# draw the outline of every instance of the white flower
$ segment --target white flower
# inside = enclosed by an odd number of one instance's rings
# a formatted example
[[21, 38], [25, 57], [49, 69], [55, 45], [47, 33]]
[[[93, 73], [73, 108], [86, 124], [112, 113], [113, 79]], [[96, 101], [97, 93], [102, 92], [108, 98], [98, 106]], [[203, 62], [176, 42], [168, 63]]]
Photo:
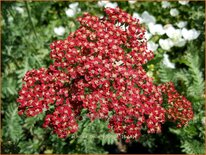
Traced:
[[162, 8], [169, 8], [170, 6], [170, 2], [166, 1], [162, 1], [161, 5], [162, 3]]
[[194, 29], [186, 30], [188, 29], [184, 28], [182, 30], [182, 35], [185, 40], [192, 40], [197, 39], [200, 34], [200, 32]]
[[189, 2], [189, 0], [179, 0], [178, 2], [182, 5], [187, 5]]
[[182, 38], [182, 31], [180, 29], [176, 29], [170, 24], [169, 24], [164, 27], [165, 29], [165, 31], [167, 35], [171, 40], [173, 42], [174, 46], [181, 47], [185, 45], [186, 44], [186, 40]]
[[18, 13], [23, 14], [24, 13], [24, 9], [21, 7], [16, 6], [15, 9]]
[[181, 37], [182, 38], [177, 38], [176, 40], [174, 39], [172, 40], [174, 44], [174, 46], [178, 47], [182, 47], [185, 46], [186, 42], [186, 40]]
[[156, 51], [156, 49], [157, 49], [159, 45], [155, 43], [152, 41], [148, 41], [147, 45], [148, 49], [149, 50]]
[[69, 4], [69, 8], [65, 10], [65, 12], [68, 17], [72, 17], [75, 16], [76, 13], [82, 10], [79, 8], [78, 7], [79, 3], [77, 2], [76, 2], [74, 3]]
[[65, 31], [65, 28], [61, 26], [60, 27], [56, 27], [54, 28], [54, 32], [59, 36], [60, 36], [64, 35]]
[[174, 17], [178, 15], [179, 15], [179, 11], [175, 8], [170, 10], [170, 15]]
[[143, 21], [143, 20], [137, 12], [134, 12], [133, 14], [133, 18], [139, 19], [139, 22], [142, 23]]
[[74, 10], [70, 8], [65, 11], [67, 16], [69, 17], [73, 17], [76, 13], [75, 10]]
[[187, 21], [181, 21], [177, 23], [177, 26], [180, 28], [182, 28], [186, 26], [187, 25]]
[[156, 21], [155, 17], [151, 15], [146, 11], [144, 11], [141, 16], [142, 20], [143, 18], [143, 23], [148, 23], [146, 24], [151, 23], [156, 23]]
[[76, 10], [78, 7], [79, 4], [80, 3], [77, 2], [69, 4], [69, 8], [74, 9], [72, 10]]
[[105, 8], [109, 7], [110, 8], [115, 8], [119, 5], [115, 2], [115, 3], [108, 2], [110, 3], [106, 3]]
[[110, 2], [107, 0], [103, 0], [105, 1], [101, 0], [99, 1], [98, 1], [97, 5], [100, 7], [102, 7], [106, 5], [106, 4]]
[[105, 7], [105, 8], [109, 7], [112, 8], [116, 8], [118, 5], [116, 2], [112, 3], [110, 1], [106, 0], [102, 0], [98, 1], [97, 5], [100, 7]]
[[152, 34], [147, 31], [145, 33], [145, 37], [148, 41], [152, 36]]
[[128, 0], [129, 3], [132, 4], [136, 3], [136, 0]]
[[148, 26], [151, 33], [151, 34], [156, 35], [156, 34], [161, 35], [165, 34], [165, 32], [162, 25], [160, 24], [149, 23]]
[[182, 36], [181, 30], [180, 29], [176, 29], [171, 25], [169, 24], [164, 27], [166, 34], [169, 38], [174, 39], [181, 38]]
[[173, 68], [175, 68], [175, 64], [170, 61], [169, 58], [168, 54], [164, 54], [163, 56], [164, 58], [163, 59], [163, 63], [166, 67], [171, 68], [175, 69]]
[[174, 45], [174, 44], [171, 39], [167, 38], [168, 39], [160, 39], [159, 42], [160, 47], [165, 50], [169, 51]]

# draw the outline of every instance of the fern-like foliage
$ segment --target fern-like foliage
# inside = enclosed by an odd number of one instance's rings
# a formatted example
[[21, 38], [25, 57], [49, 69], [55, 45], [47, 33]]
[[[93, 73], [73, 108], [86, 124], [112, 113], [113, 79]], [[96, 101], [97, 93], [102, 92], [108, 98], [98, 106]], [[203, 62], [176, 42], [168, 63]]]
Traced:
[[183, 141], [182, 144], [181, 149], [182, 147], [183, 152], [186, 152], [188, 154], [205, 154], [205, 148], [203, 144], [196, 140], [191, 140], [193, 141]]
[[[200, 98], [204, 91], [204, 83], [203, 74], [201, 70], [200, 69], [200, 60], [198, 52], [198, 49], [192, 44], [191, 43], [187, 52], [186, 51], [185, 59], [187, 60], [186, 63], [186, 64], [189, 68], [188, 70], [192, 78], [192, 82], [190, 86], [189, 86], [187, 91], [189, 96], [192, 96], [196, 98]], [[195, 52], [190, 51], [190, 49], [193, 49]]]
[[40, 149], [39, 149], [42, 143], [40, 140], [36, 139], [30, 139], [27, 141], [22, 141], [17, 145], [21, 148], [19, 153], [30, 154], [38, 154]]
[[161, 82], [166, 83], [164, 82], [174, 81], [174, 77], [175, 71], [174, 69], [168, 68], [163, 65], [161, 65], [159, 70], [159, 74], [161, 78], [160, 79]]
[[107, 128], [107, 123], [109, 122], [105, 122], [100, 120], [95, 120], [92, 122], [87, 118], [83, 118], [79, 125], [79, 132], [73, 137], [77, 137], [71, 140], [70, 143], [71, 144], [78, 146], [75, 150], [72, 150], [68, 152], [71, 153], [102, 153], [107, 153], [103, 148], [102, 146], [107, 145], [105, 144], [111, 145], [116, 143], [117, 141], [117, 137], [115, 133], [111, 132], [109, 132]]
[[21, 119], [18, 114], [18, 108], [16, 104], [14, 103], [10, 103], [7, 107], [6, 113], [5, 114], [5, 118], [3, 120], [3, 135], [8, 138], [9, 137], [12, 141], [17, 142], [22, 138], [23, 134], [23, 130], [21, 124]]
[[[204, 117], [204, 85], [205, 87], [204, 81], [203, 72], [201, 68], [203, 62], [199, 61], [201, 60], [201, 56], [199, 51], [195, 45], [194, 47], [194, 43], [190, 43], [188, 46], [187, 50], [180, 60], [179, 58], [179, 63], [183, 64], [187, 67], [179, 69], [169, 69], [165, 67], [164, 68], [163, 64], [159, 71], [161, 79], [162, 82], [173, 81], [176, 85], [177, 89], [178, 87], [181, 94], [185, 95], [192, 102], [193, 108], [195, 115], [192, 121], [185, 127], [181, 129], [170, 128], [170, 131], [175, 134], [179, 136], [180, 136], [181, 142], [181, 147], [183, 152], [190, 154], [204, 154], [204, 147], [205, 137], [204, 132], [205, 134], [205, 128], [203, 122], [202, 124], [202, 120]], [[201, 45], [204, 46], [204, 43]], [[179, 87], [177, 86], [182, 85]]]

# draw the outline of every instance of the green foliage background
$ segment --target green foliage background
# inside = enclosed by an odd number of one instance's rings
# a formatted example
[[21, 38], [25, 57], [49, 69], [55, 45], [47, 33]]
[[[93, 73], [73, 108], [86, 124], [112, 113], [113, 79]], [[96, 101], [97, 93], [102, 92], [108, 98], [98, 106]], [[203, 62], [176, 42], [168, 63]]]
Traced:
[[[75, 19], [85, 11], [98, 16], [103, 15], [103, 9], [97, 6], [97, 2], [79, 2], [80, 12], [73, 17], [66, 17], [65, 10], [71, 2], [53, 2], [2, 2], [2, 16], [1, 20], [2, 34], [1, 38], [2, 52], [2, 58], [1, 62], [2, 72], [1, 112], [2, 124], [2, 153], [29, 153], [27, 154], [39, 153], [119, 153], [117, 138], [115, 134], [107, 130], [107, 122], [102, 122], [98, 120], [91, 122], [85, 117], [79, 124], [79, 132], [70, 136], [64, 140], [59, 138], [50, 131], [41, 128], [43, 114], [33, 118], [24, 118], [17, 115], [18, 105], [16, 101], [22, 83], [21, 79], [27, 71], [33, 68], [47, 67], [51, 62], [49, 55], [49, 44], [56, 40], [66, 38], [70, 32], [75, 31], [79, 25]], [[143, 135], [138, 142], [134, 142], [129, 144], [124, 144], [127, 148], [127, 153], [173, 153], [204, 154], [205, 135], [204, 96], [205, 50], [205, 17], [204, 13], [205, 9], [204, 2], [190, 2], [189, 5], [181, 5], [177, 2], [171, 2], [171, 5], [179, 10], [180, 14], [177, 18], [171, 17], [168, 9], [162, 9], [160, 2], [138, 2], [132, 5], [126, 2], [118, 2], [118, 6], [129, 13], [137, 12], [141, 13], [146, 10], [156, 18], [157, 22], [164, 25], [170, 23], [172, 24], [181, 20], [186, 20], [188, 23], [187, 27], [196, 29], [200, 31], [200, 36], [195, 40], [188, 42], [184, 47], [178, 48], [173, 48], [167, 53], [176, 65], [175, 69], [168, 68], [163, 65], [162, 61], [165, 51], [159, 47], [155, 53], [155, 58], [145, 66], [146, 70], [152, 73], [156, 83], [161, 83], [173, 80], [179, 92], [187, 97], [192, 102], [195, 115], [194, 120], [190, 122], [188, 126], [179, 129], [171, 122], [164, 124], [162, 133], [158, 135]], [[61, 25], [65, 27], [66, 33], [62, 36], [57, 36], [52, 29]], [[20, 13], [14, 8], [18, 6], [24, 8], [24, 13]], [[158, 40], [160, 36], [154, 36], [152, 40]]]

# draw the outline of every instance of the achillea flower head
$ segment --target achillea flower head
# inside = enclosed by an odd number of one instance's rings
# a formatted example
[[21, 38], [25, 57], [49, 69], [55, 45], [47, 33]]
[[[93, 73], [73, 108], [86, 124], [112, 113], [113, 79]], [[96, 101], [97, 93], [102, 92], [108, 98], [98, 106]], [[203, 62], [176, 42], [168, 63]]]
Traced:
[[[192, 119], [192, 110], [189, 115], [185, 112], [176, 116], [171, 112], [182, 106], [181, 103], [186, 103], [191, 110], [191, 103], [182, 97], [178, 97], [179, 94], [173, 94], [173, 88], [170, 93], [166, 91], [169, 85], [156, 86], [153, 82], [152, 78], [148, 77], [142, 66], [154, 57], [153, 51], [147, 49], [147, 41], [144, 36], [145, 30], [135, 18], [118, 8], [104, 8], [107, 15], [103, 20], [84, 12], [83, 17], [77, 18], [81, 25], [75, 32], [70, 34], [65, 40], [59, 40], [52, 43], [50, 56], [55, 62], [50, 65], [48, 69], [40, 68], [42, 69], [28, 71], [23, 79], [24, 83], [22, 88], [19, 93], [19, 97], [17, 101], [20, 103], [19, 108], [19, 114], [25, 114], [28, 116], [34, 116], [46, 111], [43, 127], [51, 127], [60, 138], [64, 138], [78, 130], [77, 117], [83, 109], [87, 109], [87, 116], [92, 120], [96, 119], [109, 120], [109, 128], [113, 130], [119, 137], [124, 137], [128, 140], [133, 139], [138, 139], [141, 135], [142, 126], [146, 125], [148, 133], [157, 133], [161, 132], [161, 125], [165, 122], [167, 114], [169, 118], [173, 118], [176, 121], [180, 120], [180, 124], [182, 125]], [[172, 99], [168, 100], [170, 108], [166, 109], [162, 106], [163, 100], [162, 93], [168, 94]], [[174, 95], [178, 100], [173, 101]], [[172, 102], [176, 103], [173, 109]], [[184, 121], [178, 117], [186, 118]], [[121, 25], [125, 25], [123, 29]]]

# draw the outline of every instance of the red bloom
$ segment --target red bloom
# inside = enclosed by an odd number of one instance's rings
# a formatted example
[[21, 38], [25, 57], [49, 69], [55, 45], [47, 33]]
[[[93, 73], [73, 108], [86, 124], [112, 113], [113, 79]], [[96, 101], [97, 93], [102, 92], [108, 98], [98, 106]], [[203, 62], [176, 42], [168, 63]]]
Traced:
[[[50, 55], [54, 62], [48, 69], [41, 68], [37, 70], [28, 71], [23, 79], [25, 83], [19, 93], [19, 97], [17, 101], [20, 103], [19, 108], [19, 115], [24, 113], [28, 116], [34, 116], [45, 111], [48, 111], [44, 121], [43, 127], [51, 127], [59, 137], [64, 138], [69, 134], [78, 131], [78, 126], [75, 119], [85, 107], [88, 111], [88, 116], [92, 119], [109, 119], [109, 128], [114, 130], [119, 137], [124, 136], [127, 140], [132, 139], [136, 139], [140, 138], [142, 125], [146, 125], [149, 133], [157, 133], [161, 132], [161, 126], [165, 121], [165, 114], [167, 114], [168, 118], [179, 122], [179, 126], [185, 124], [192, 119], [193, 114], [190, 102], [176, 92], [172, 84], [164, 84], [160, 86], [154, 85], [152, 79], [148, 77], [142, 66], [148, 61], [153, 58], [153, 52], [148, 50], [144, 35], [145, 31], [140, 25], [138, 21], [125, 12], [119, 9], [105, 8], [107, 18], [100, 19], [87, 13], [78, 19], [81, 25], [80, 28], [70, 35], [67, 39], [58, 41], [51, 44], [51, 51]], [[162, 92], [168, 96], [169, 107], [165, 109], [162, 106], [163, 99]], [[113, 113], [111, 117], [107, 116], [109, 112]]]

